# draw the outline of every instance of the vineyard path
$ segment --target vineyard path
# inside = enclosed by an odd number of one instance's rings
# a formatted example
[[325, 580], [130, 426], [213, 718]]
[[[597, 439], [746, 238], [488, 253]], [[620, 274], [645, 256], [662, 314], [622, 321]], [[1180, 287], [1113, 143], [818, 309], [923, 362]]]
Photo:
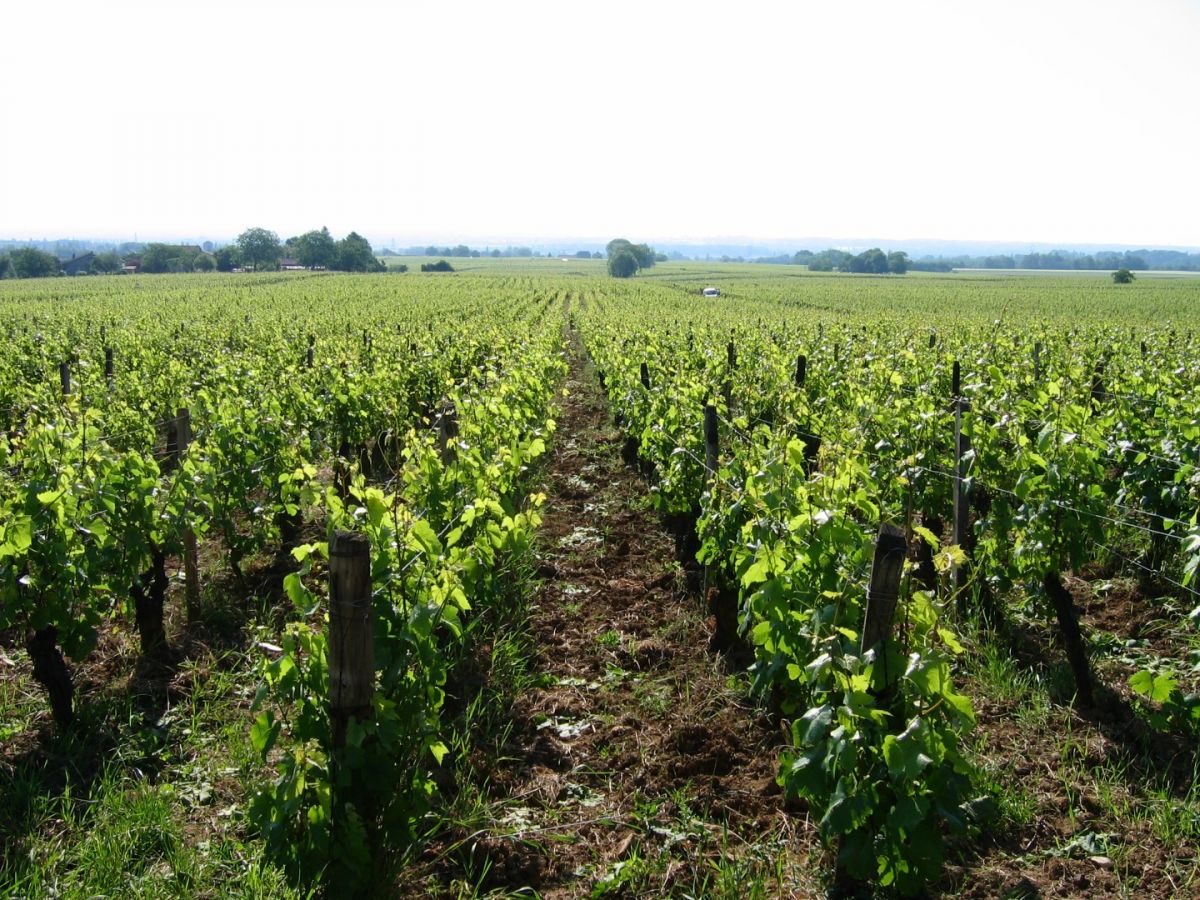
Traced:
[[708, 649], [710, 631], [697, 596], [685, 590], [674, 541], [648, 504], [646, 482], [622, 460], [620, 435], [577, 334], [567, 331], [570, 368], [552, 452], [544, 471], [545, 510], [537, 547], [538, 578], [530, 614], [541, 686], [516, 700], [511, 735], [492, 774], [489, 792], [502, 812], [484, 834], [473, 835], [457, 853], [462, 867], [482, 878], [482, 889], [533, 887], [544, 897], [587, 896], [599, 882], [653, 894], [734, 892], [742, 879], [772, 872], [771, 895], [786, 897], [799, 889], [814, 867], [798, 848], [815, 846], [796, 833], [807, 827], [802, 817], [787, 817], [775, 780], [780, 732], [746, 702], [744, 689], [731, 684], [723, 660]]

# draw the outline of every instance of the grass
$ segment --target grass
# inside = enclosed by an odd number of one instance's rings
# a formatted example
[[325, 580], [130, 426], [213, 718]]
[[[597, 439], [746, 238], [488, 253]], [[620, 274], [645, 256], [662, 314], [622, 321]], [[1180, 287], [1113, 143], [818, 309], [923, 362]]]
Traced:
[[9, 705], [13, 696], [29, 697], [28, 682], [16, 678], [5, 682], [3, 717], [7, 724], [24, 711], [26, 734], [37, 739], [24, 753], [5, 758], [0, 774], [0, 830], [5, 848], [0, 866], [0, 896], [94, 897], [99, 896], [285, 898], [305, 895], [287, 883], [283, 873], [262, 858], [258, 844], [245, 833], [240, 813], [246, 786], [260, 778], [259, 765], [247, 738], [246, 685], [252, 683], [244, 658], [217, 657], [185, 662], [179, 673], [194, 689], [152, 721], [147, 717], [140, 685], [112, 685], [98, 695], [81, 699], [77, 728], [62, 736], [46, 730], [46, 716], [37, 704]]

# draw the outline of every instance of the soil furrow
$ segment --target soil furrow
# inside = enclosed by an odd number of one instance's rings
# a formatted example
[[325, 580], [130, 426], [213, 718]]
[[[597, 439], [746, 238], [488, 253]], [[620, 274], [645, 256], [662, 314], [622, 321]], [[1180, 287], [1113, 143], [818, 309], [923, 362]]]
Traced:
[[512, 731], [488, 789], [501, 811], [487, 833], [472, 836], [467, 853], [476, 889], [534, 889], [542, 897], [573, 897], [611, 890], [623, 895], [723, 894], [770, 871], [772, 897], [798, 893], [797, 880], [811, 878], [797, 848], [804, 821], [787, 817], [775, 779], [779, 731], [744, 701], [744, 690], [730, 684], [721, 659], [708, 651], [710, 627], [700, 614], [700, 600], [686, 591], [673, 540], [647, 503], [645, 483], [621, 459], [621, 438], [580, 344], [570, 336], [571, 368], [554, 450], [545, 475], [546, 507], [537, 550], [539, 581], [529, 615], [537, 646], [538, 688], [518, 698], [511, 711]]

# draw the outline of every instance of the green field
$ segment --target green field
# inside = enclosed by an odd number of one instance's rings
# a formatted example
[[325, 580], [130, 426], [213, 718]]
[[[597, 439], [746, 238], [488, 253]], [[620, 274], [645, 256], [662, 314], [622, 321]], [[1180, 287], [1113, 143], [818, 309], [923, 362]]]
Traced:
[[[0, 281], [0, 727], [0, 896], [807, 896], [831, 884], [846, 892], [948, 896], [1200, 896], [1200, 797], [1196, 796], [1200, 595], [1200, 418], [1196, 410], [1200, 278], [1148, 274], [1125, 286], [1094, 274], [817, 275], [800, 267], [692, 262], [660, 264], [630, 280], [608, 279], [603, 260], [452, 258], [456, 273], [420, 274], [419, 258], [388, 258], [408, 273], [124, 276]], [[328, 631], [339, 531], [370, 539], [368, 700], [348, 718], [330, 705], [340, 653]], [[898, 527], [906, 561], [882, 638], [863, 646], [881, 526]], [[187, 584], [193, 540], [199, 591]]]

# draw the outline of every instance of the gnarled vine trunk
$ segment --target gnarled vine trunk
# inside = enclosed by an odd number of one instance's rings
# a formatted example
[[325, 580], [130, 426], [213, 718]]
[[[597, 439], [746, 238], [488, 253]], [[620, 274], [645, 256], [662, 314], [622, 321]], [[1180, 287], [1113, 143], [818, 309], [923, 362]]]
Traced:
[[73, 723], [73, 685], [70, 673], [63, 656], [57, 645], [57, 627], [48, 626], [31, 634], [27, 642], [27, 650], [33, 664], [34, 677], [47, 691], [56, 724], [63, 731]]

